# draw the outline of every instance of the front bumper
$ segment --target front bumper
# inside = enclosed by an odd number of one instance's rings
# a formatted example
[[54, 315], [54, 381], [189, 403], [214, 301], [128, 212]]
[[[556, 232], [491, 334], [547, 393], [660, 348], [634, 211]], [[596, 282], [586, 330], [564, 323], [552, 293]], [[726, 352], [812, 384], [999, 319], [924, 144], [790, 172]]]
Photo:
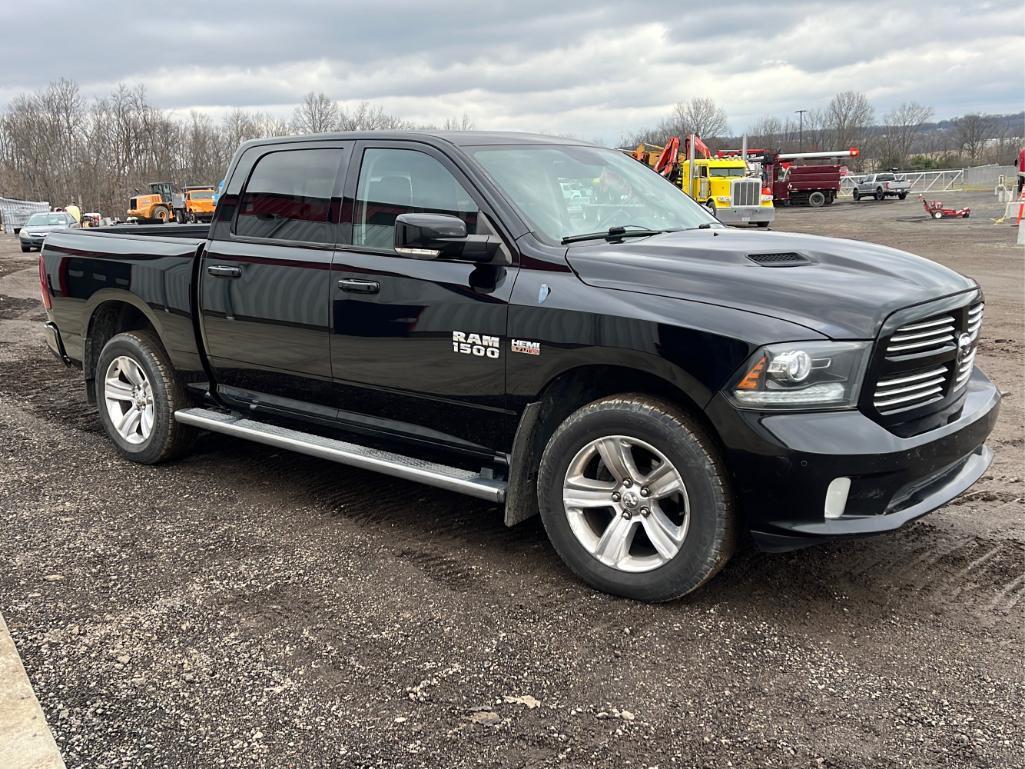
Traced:
[[[942, 506], [969, 488], [987, 470], [993, 455], [985, 443], [998, 417], [1000, 396], [994, 385], [976, 368], [961, 403], [945, 425], [912, 437], [902, 439], [858, 411], [781, 414], [747, 412], [735, 409], [721, 394], [712, 400], [708, 411], [725, 444], [736, 498], [756, 544], [763, 550], [786, 551], [832, 539], [881, 533], [895, 529]], [[843, 514], [833, 519], [825, 516], [826, 491], [834, 478], [852, 479]]]
[[41, 248], [45, 239], [45, 235], [27, 235], [22, 232], [19, 236], [20, 243], [24, 246], [29, 246], [35, 248]]
[[763, 222], [770, 222], [774, 220], [775, 208], [767, 206], [731, 206], [716, 209], [716, 219], [725, 224], [745, 224]]

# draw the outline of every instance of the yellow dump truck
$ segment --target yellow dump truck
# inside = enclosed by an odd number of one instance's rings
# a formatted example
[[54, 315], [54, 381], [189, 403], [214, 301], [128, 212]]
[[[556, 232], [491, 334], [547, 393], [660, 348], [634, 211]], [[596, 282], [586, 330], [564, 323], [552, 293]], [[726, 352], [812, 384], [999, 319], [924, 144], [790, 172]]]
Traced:
[[[666, 176], [697, 202], [705, 206], [722, 222], [728, 224], [754, 224], [766, 228], [774, 219], [773, 197], [770, 190], [763, 189], [760, 177], [750, 175], [747, 164], [741, 156], [717, 157], [694, 157], [692, 162], [688, 157], [689, 153], [672, 151], [667, 159], [665, 148], [642, 145], [632, 154]], [[694, 166], [692, 175], [690, 165], [691, 161]], [[672, 165], [668, 168], [664, 167], [666, 162]]]
[[210, 185], [186, 186], [179, 191], [170, 182], [157, 182], [148, 184], [150, 192], [146, 194], [137, 194], [130, 199], [128, 215], [142, 222], [154, 222], [158, 223], [196, 221], [209, 221], [212, 217], [214, 209], [214, 187]]

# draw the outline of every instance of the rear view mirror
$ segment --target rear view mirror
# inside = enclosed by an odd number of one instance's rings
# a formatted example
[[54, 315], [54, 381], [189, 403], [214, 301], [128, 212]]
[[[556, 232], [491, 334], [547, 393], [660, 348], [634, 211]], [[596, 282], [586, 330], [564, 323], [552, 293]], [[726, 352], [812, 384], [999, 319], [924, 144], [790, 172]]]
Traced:
[[484, 235], [468, 235], [464, 220], [451, 215], [422, 213], [405, 213], [396, 218], [394, 236], [394, 251], [401, 255], [419, 259], [450, 259], [477, 262], [486, 262], [491, 260], [500, 247], [500, 242], [496, 237]]

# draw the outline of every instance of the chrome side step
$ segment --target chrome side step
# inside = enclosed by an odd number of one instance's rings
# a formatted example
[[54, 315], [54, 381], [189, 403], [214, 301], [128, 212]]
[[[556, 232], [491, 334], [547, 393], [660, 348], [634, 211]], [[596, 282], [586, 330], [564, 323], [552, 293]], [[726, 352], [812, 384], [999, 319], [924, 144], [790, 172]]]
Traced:
[[336, 462], [418, 482], [497, 503], [505, 502], [506, 482], [482, 477], [479, 473], [315, 435], [252, 420], [239, 416], [201, 408], [190, 408], [175, 412], [175, 420], [181, 423]]

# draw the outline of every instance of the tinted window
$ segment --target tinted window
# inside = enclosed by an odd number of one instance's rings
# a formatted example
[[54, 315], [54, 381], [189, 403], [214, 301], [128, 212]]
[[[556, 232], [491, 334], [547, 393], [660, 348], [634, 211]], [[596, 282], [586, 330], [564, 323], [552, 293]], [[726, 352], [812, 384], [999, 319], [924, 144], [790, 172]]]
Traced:
[[886, 174], [880, 174], [876, 177], [876, 181], [893, 181], [896, 179], [892, 173], [888, 173]]
[[276, 152], [261, 157], [251, 174], [242, 198], [235, 233], [241, 236], [320, 243], [334, 243], [334, 234], [330, 220], [330, 202], [342, 150], [332, 149], [307, 149]]
[[393, 249], [394, 227], [397, 216], [404, 213], [438, 213], [457, 216], [466, 223], [468, 234], [476, 231], [478, 208], [470, 195], [445, 167], [431, 156], [415, 150], [385, 149], [369, 149], [364, 153], [358, 186], [353, 228], [353, 244], [376, 248]]

